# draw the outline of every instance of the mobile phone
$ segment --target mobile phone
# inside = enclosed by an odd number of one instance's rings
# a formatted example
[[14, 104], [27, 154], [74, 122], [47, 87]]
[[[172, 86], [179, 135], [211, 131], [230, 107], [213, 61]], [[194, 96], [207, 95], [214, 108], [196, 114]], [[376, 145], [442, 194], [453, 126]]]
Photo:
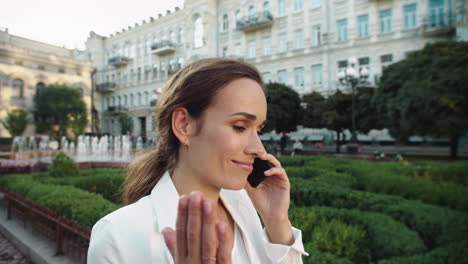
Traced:
[[264, 180], [267, 178], [264, 174], [265, 171], [268, 170], [274, 166], [269, 162], [268, 161], [257, 158], [255, 158], [253, 165], [253, 170], [249, 175], [247, 179], [250, 185], [255, 188], [256, 187]]

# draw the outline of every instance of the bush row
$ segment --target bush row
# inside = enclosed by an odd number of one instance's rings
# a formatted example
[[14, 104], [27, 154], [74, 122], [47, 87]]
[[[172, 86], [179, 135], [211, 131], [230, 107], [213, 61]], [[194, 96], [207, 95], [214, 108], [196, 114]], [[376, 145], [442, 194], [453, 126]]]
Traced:
[[317, 182], [313, 183], [307, 180], [292, 177], [291, 198], [295, 206], [326, 206], [338, 208], [356, 209], [364, 211], [371, 211], [385, 214], [403, 223], [419, 234], [427, 246], [431, 249], [438, 246], [444, 245], [454, 240], [462, 239], [468, 235], [468, 214], [463, 212], [455, 211], [448, 208], [433, 205], [425, 204], [419, 201], [407, 200], [397, 196], [378, 194], [362, 191], [351, 190], [337, 186]]
[[68, 177], [60, 178], [50, 177], [40, 174], [35, 175], [34, 178], [38, 181], [42, 183], [58, 185], [70, 185], [84, 190], [102, 195], [106, 199], [116, 204], [121, 204], [121, 188], [124, 178], [126, 172], [124, 170], [102, 169], [96, 170], [85, 170], [80, 172], [80, 176]]
[[11, 191], [15, 192], [26, 198], [51, 209], [59, 214], [75, 220], [84, 225], [91, 226], [101, 218], [114, 210], [118, 209], [117, 205], [105, 199], [100, 195], [81, 190], [71, 186], [63, 186], [40, 183], [34, 180], [31, 175], [10, 175], [0, 178], [0, 185]]
[[[349, 259], [359, 260], [358, 263], [368, 263], [367, 259], [377, 260], [404, 255], [410, 255], [425, 252], [426, 248], [423, 242], [419, 237], [417, 233], [409, 229], [403, 224], [396, 221], [390, 217], [379, 213], [364, 212], [356, 210], [315, 206], [304, 208], [290, 208], [290, 218], [293, 224], [303, 231], [304, 241], [310, 241], [312, 247], [318, 250], [321, 249], [340, 257], [345, 257]], [[346, 234], [339, 234], [339, 238], [327, 239], [328, 243], [332, 243], [333, 246], [329, 246], [317, 248], [320, 244], [324, 243], [323, 235], [315, 237], [325, 231], [315, 229], [322, 229], [334, 220], [340, 221], [333, 226], [337, 227], [342, 223], [346, 224], [338, 228], [339, 231], [332, 231], [327, 228], [328, 232], [335, 234], [342, 231]], [[356, 247], [360, 249], [355, 251]]]

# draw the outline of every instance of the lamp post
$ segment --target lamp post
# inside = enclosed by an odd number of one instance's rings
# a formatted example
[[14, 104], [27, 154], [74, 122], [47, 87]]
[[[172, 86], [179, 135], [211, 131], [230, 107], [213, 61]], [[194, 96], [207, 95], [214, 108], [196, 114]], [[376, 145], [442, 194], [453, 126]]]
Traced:
[[[347, 86], [351, 86], [352, 104], [352, 132], [351, 130], [352, 135], [350, 141], [353, 145], [357, 143], [356, 127], [355, 116], [355, 89], [358, 84], [362, 84], [366, 82], [369, 75], [369, 71], [365, 68], [356, 70], [357, 62], [355, 58], [352, 57], [348, 59], [348, 65], [345, 70], [338, 73], [338, 78], [341, 84]], [[352, 151], [357, 153], [357, 146], [356, 149]]]

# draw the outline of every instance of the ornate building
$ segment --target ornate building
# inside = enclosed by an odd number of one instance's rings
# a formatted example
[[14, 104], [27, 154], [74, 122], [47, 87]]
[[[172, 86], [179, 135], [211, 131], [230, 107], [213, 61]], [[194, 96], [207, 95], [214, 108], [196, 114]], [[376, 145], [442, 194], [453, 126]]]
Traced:
[[[0, 119], [4, 119], [8, 111], [18, 108], [22, 108], [32, 112], [33, 106], [33, 97], [37, 90], [49, 84], [58, 83], [66, 84], [71, 87], [81, 88], [82, 92], [83, 98], [88, 107], [88, 115], [90, 118], [91, 108], [91, 74], [92, 70], [91, 63], [85, 59], [85, 54], [79, 54], [75, 51], [20, 37], [9, 34], [7, 29], [0, 31]], [[34, 127], [31, 123], [23, 134], [27, 136], [35, 134]], [[6, 137], [10, 136], [8, 132], [0, 124], [0, 137]]]
[[404, 58], [410, 53], [423, 47], [426, 43], [439, 40], [468, 40], [468, 21], [467, 8], [464, 0], [271, 0], [186, 0], [183, 8], [170, 11], [128, 27], [106, 37], [91, 32], [86, 45], [96, 71], [94, 78], [96, 93], [95, 101], [102, 131], [119, 134], [118, 115], [125, 113], [132, 117], [135, 125], [134, 135], [146, 135], [153, 132], [154, 106], [158, 93], [168, 78], [187, 62], [204, 57], [222, 56], [242, 59], [255, 65], [262, 73], [265, 82], [273, 81], [288, 84], [301, 94], [317, 91], [326, 95], [338, 89], [347, 89], [338, 82], [338, 73], [347, 67], [348, 57], [356, 57], [360, 69], [366, 68], [370, 74], [369, 83], [373, 85], [379, 82], [383, 67]]

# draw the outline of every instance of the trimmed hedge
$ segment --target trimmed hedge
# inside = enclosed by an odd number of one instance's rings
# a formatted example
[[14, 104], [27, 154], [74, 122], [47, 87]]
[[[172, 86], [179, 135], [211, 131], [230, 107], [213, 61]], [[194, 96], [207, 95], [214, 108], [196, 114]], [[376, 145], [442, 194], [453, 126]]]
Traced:
[[49, 184], [45, 184], [34, 181], [32, 175], [9, 175], [0, 178], [0, 184], [9, 190], [17, 193], [24, 197], [55, 211], [59, 214], [75, 220], [84, 225], [92, 226], [102, 217], [119, 208], [116, 204], [112, 203], [105, 199], [100, 194], [95, 194], [69, 186], [62, 186]]
[[[323, 221], [330, 222], [334, 219], [342, 222], [348, 225], [357, 226], [367, 233], [368, 243], [363, 243], [368, 245], [368, 248], [360, 248], [364, 251], [369, 250], [372, 259], [376, 260], [405, 255], [409, 255], [426, 252], [426, 248], [423, 242], [419, 237], [417, 233], [409, 229], [403, 224], [396, 221], [390, 217], [382, 214], [376, 213], [364, 212], [357, 210], [344, 209], [314, 206], [305, 208], [290, 208], [290, 218], [293, 225], [302, 230], [304, 241], [315, 241], [314, 232], [316, 228], [318, 228]], [[357, 234], [354, 240], [343, 241], [344, 245], [334, 249], [345, 248], [353, 248], [352, 244], [345, 243], [356, 243], [352, 241], [359, 241]], [[339, 252], [330, 252], [337, 256]]]
[[74, 160], [68, 156], [63, 152], [59, 152], [52, 161], [52, 163], [49, 168], [48, 172], [49, 176], [54, 177], [68, 177], [75, 176], [79, 174], [79, 170], [78, 166]]

